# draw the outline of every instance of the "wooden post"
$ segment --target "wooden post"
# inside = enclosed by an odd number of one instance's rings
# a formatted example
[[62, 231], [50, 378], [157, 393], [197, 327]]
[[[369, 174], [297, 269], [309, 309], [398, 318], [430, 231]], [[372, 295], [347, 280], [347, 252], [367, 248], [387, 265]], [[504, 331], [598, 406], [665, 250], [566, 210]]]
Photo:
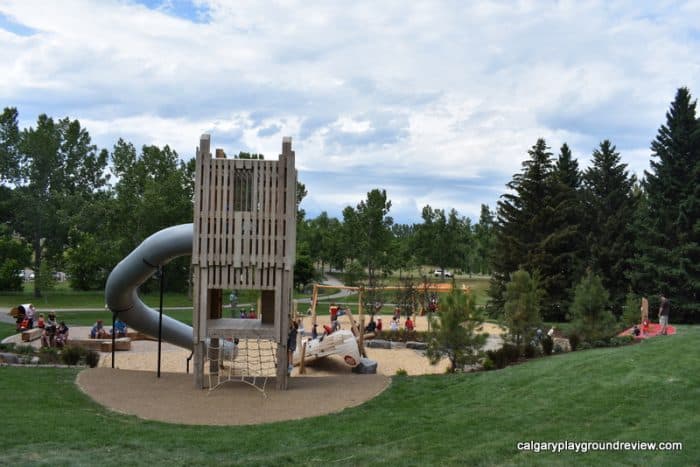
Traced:
[[312, 295], [311, 305], [312, 315], [312, 327], [316, 325], [317, 324], [316, 309], [317, 302], [318, 298], [318, 284], [314, 284]]
[[300, 353], [300, 357], [299, 374], [304, 374], [306, 373], [305, 368], [305, 358], [306, 346], [306, 342], [305, 340], [302, 344]]
[[360, 317], [360, 330], [358, 342], [358, 345], [361, 355], [366, 358], [367, 356], [366, 351], [364, 347], [364, 313], [363, 302], [362, 297], [364, 288], [360, 288], [358, 292], [358, 313]]
[[[221, 289], [209, 289], [208, 292], [209, 305], [208, 314], [208, 319], [220, 319], [222, 316], [222, 310], [223, 302], [222, 298], [223, 294]], [[219, 357], [221, 354], [218, 349], [220, 345], [220, 338], [210, 338], [210, 347], [208, 350], [208, 357], [210, 361], [209, 371], [214, 374], [218, 373], [220, 364]]]

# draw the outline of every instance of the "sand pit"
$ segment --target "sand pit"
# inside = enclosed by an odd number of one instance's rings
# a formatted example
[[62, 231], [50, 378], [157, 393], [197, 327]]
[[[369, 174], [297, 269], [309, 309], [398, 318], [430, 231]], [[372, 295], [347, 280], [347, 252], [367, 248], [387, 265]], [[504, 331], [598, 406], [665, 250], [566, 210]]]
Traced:
[[160, 380], [153, 372], [95, 368], [79, 373], [77, 380], [78, 386], [95, 401], [117, 412], [170, 423], [201, 425], [240, 425], [266, 423], [304, 418], [328, 414], [361, 404], [382, 392], [390, 383], [390, 379], [381, 375], [348, 375], [318, 378], [302, 377], [290, 378], [287, 391], [276, 391], [274, 379], [269, 382], [265, 397], [258, 391], [243, 383], [228, 383], [212, 391], [195, 389], [192, 376], [181, 373], [162, 373]]
[[[444, 373], [449, 365], [447, 358], [432, 366], [422, 352], [404, 348], [388, 349], [366, 348], [368, 357], [378, 362], [378, 375], [355, 375], [339, 356], [332, 356], [307, 364], [305, 375], [300, 375], [298, 366], [292, 373], [287, 391], [276, 391], [273, 377], [266, 384], [266, 396], [251, 386], [238, 382], [228, 382], [211, 391], [195, 389], [191, 364], [187, 375], [187, 359], [190, 355], [189, 351], [164, 342], [161, 348], [161, 379], [156, 378], [157, 358], [157, 342], [148, 340], [134, 340], [129, 351], [115, 352], [115, 369], [111, 368], [111, 353], [101, 353], [99, 367], [81, 372], [77, 379], [78, 386], [95, 401], [117, 412], [170, 423], [202, 425], [247, 425], [297, 419], [328, 414], [361, 404], [382, 392], [390, 383], [390, 377], [402, 369], [409, 375], [435, 374]], [[483, 330], [491, 335], [488, 346], [499, 345], [502, 330], [495, 325], [486, 323]], [[89, 331], [89, 327], [71, 327], [71, 337], [84, 339]], [[417, 317], [416, 330], [427, 330], [426, 317]], [[304, 328], [310, 335], [311, 321], [309, 316], [304, 321]], [[350, 327], [347, 317], [340, 317], [341, 326], [346, 329]], [[328, 323], [328, 316], [318, 317], [318, 324]], [[391, 317], [382, 316], [386, 326]]]
[[[443, 359], [435, 365], [431, 365], [422, 352], [409, 349], [383, 349], [367, 348], [367, 357], [378, 362], [378, 372], [386, 376], [394, 376], [399, 369], [405, 370], [408, 375], [435, 374], [444, 373], [449, 365], [448, 359]], [[127, 352], [117, 352], [115, 356], [115, 368], [133, 370], [155, 371], [157, 367], [157, 343], [152, 341], [133, 341], [132, 350]], [[161, 372], [185, 373], [187, 368], [186, 361], [191, 352], [170, 344], [162, 343]], [[344, 364], [339, 357], [329, 357], [307, 365], [306, 376], [324, 376], [352, 374], [350, 367]], [[500, 340], [495, 336], [500, 336], [503, 330], [495, 324], [489, 323], [484, 323], [483, 330], [492, 336], [486, 348], [492, 348], [500, 344]], [[416, 321], [416, 328], [420, 331], [427, 330], [427, 319], [419, 316]], [[100, 367], [111, 367], [111, 354], [103, 353], [100, 363]], [[311, 329], [311, 318], [307, 316], [304, 320], [304, 328], [308, 334]], [[350, 329], [349, 323], [346, 317], [340, 317], [341, 328]], [[317, 321], [320, 326], [328, 321], [328, 316], [320, 316]], [[299, 374], [298, 366], [292, 373], [293, 378]]]

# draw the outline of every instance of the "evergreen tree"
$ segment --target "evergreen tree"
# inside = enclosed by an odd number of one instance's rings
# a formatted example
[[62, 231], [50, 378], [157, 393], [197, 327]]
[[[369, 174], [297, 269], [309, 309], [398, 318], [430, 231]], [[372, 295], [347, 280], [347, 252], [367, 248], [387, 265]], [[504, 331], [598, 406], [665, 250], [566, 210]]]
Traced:
[[637, 226], [640, 231], [637, 256], [630, 274], [635, 291], [647, 296], [656, 296], [663, 291], [670, 297], [679, 320], [687, 322], [700, 322], [700, 123], [696, 115], [696, 104], [687, 88], [679, 88], [666, 116], [666, 123], [660, 127], [651, 147], [652, 153], [651, 170], [645, 173], [644, 187], [646, 192]]
[[490, 274], [491, 270], [490, 260], [493, 254], [494, 242], [494, 219], [493, 214], [490, 210], [488, 205], [482, 204], [479, 221], [473, 228], [474, 238], [474, 272], [481, 274]]
[[626, 164], [621, 163], [620, 156], [615, 147], [609, 140], [604, 140], [593, 153], [593, 164], [586, 172], [584, 178], [584, 194], [587, 232], [587, 249], [589, 253], [588, 267], [596, 274], [600, 275], [604, 287], [609, 291], [614, 311], [620, 314], [628, 288], [628, 280], [626, 275], [630, 268], [630, 264], [634, 254], [634, 233], [631, 227], [635, 213], [635, 202], [632, 192], [635, 178], [628, 173]]
[[563, 221], [559, 205], [566, 201], [559, 199], [552, 155], [543, 138], [539, 139], [529, 152], [530, 158], [524, 162], [522, 171], [514, 176], [507, 186], [512, 192], [503, 195], [498, 203], [498, 216], [495, 228], [495, 245], [492, 259], [493, 273], [489, 291], [490, 299], [489, 308], [492, 314], [499, 315], [503, 312], [505, 287], [512, 273], [519, 269], [523, 269], [531, 274], [537, 273], [541, 279], [541, 286], [544, 292], [543, 302], [544, 306], [543, 313], [545, 319], [558, 320], [564, 317], [561, 305], [567, 298], [566, 277], [559, 255], [571, 232], [569, 228]]
[[617, 330], [616, 320], [609, 309], [610, 303], [610, 295], [603, 285], [601, 278], [589, 271], [576, 287], [571, 310], [573, 327], [580, 336], [589, 341], [607, 338], [615, 334]]
[[531, 277], [527, 271], [519, 270], [512, 274], [512, 279], [506, 286], [504, 313], [504, 320], [507, 326], [510, 339], [518, 346], [530, 341], [534, 337], [537, 327], [542, 323], [540, 311], [542, 294], [537, 276]]
[[555, 213], [557, 225], [556, 234], [552, 236], [551, 243], [553, 263], [551, 269], [554, 275], [550, 279], [552, 286], [556, 291], [556, 299], [548, 316], [560, 320], [564, 318], [572, 297], [574, 284], [579, 280], [583, 272], [583, 259], [586, 254], [584, 227], [584, 213], [581, 192], [582, 175], [577, 161], [573, 156], [568, 146], [565, 142], [561, 148], [554, 170], [555, 185], [554, 190], [553, 203], [556, 207]]
[[480, 355], [481, 350], [486, 340], [486, 336], [478, 331], [483, 321], [480, 310], [476, 307], [474, 294], [466, 293], [455, 287], [442, 301], [440, 311], [437, 318], [428, 318], [432, 328], [428, 333], [428, 347], [426, 354], [432, 364], [436, 364], [442, 357], [447, 357], [450, 361], [449, 372], [454, 372], [465, 365], [472, 365], [476, 363]]

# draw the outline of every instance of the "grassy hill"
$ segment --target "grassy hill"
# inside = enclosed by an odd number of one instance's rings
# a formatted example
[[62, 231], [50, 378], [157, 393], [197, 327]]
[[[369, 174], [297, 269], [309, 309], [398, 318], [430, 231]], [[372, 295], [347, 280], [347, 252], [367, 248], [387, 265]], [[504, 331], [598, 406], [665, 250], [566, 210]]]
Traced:
[[[5, 439], [2, 449], [2, 463], [9, 465], [35, 464], [168, 465], [225, 465], [233, 463], [267, 465], [289, 464], [346, 465], [514, 465], [694, 465], [700, 460], [700, 346], [700, 327], [680, 327], [679, 334], [625, 347], [591, 350], [546, 358], [494, 372], [444, 376], [396, 377], [388, 390], [370, 402], [331, 416], [265, 425], [237, 427], [195, 427], [149, 422], [107, 411], [79, 391], [74, 384], [76, 370], [24, 368], [0, 368], [0, 389]], [[516, 447], [519, 441], [682, 441], [683, 451], [666, 452], [632, 451], [575, 453], [521, 452]]]

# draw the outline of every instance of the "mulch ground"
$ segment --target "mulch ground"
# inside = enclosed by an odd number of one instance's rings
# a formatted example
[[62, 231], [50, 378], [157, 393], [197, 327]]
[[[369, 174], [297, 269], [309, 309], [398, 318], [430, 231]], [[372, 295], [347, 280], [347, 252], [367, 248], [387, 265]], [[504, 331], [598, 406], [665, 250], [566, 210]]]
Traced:
[[140, 418], [178, 424], [205, 425], [248, 425], [298, 419], [328, 414], [359, 405], [381, 393], [390, 383], [390, 378], [379, 374], [371, 375], [346, 374], [341, 376], [313, 377], [290, 377], [287, 391], [276, 391], [274, 378], [269, 379], [266, 386], [266, 395], [246, 384], [238, 382], [226, 383], [211, 391], [194, 388], [194, 380], [192, 374], [172, 373], [161, 373], [161, 379], [157, 378], [155, 372], [114, 369], [110, 368], [93, 368], [81, 372], [77, 378], [77, 385], [96, 402], [116, 412], [136, 416]]

